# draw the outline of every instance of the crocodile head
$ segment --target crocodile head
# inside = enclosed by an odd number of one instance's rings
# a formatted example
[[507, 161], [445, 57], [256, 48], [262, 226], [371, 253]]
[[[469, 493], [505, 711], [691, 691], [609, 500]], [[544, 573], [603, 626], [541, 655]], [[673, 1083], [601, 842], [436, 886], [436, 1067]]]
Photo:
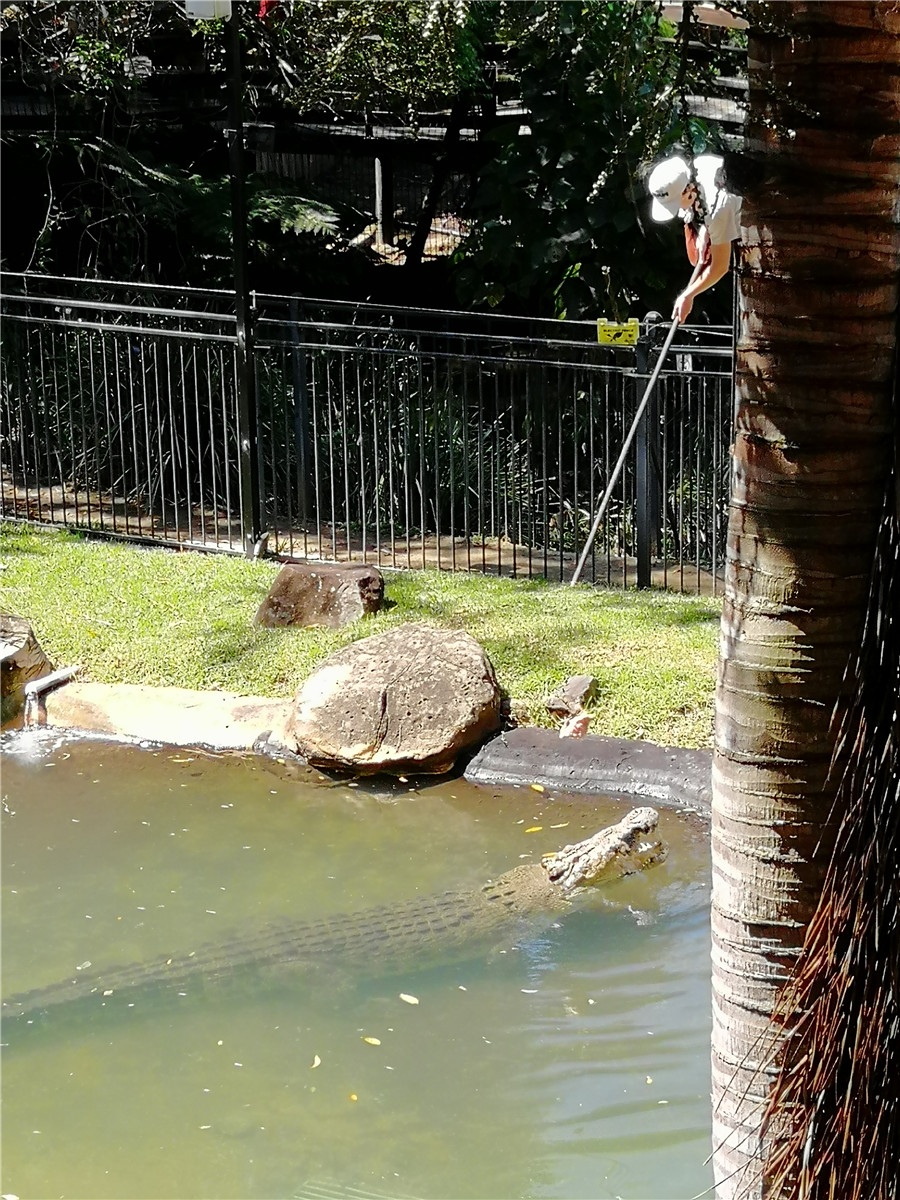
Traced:
[[541, 861], [550, 881], [566, 892], [611, 880], [646, 869], [665, 860], [667, 848], [657, 835], [658, 813], [648, 806], [631, 810], [620, 822], [577, 844], [567, 846], [557, 853], [546, 857]]

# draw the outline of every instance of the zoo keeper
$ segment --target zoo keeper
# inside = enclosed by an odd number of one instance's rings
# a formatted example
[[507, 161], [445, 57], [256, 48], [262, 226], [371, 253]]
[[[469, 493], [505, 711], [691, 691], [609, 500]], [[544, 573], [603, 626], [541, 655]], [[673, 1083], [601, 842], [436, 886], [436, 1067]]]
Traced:
[[684, 158], [674, 157], [659, 163], [650, 173], [646, 184], [652, 197], [651, 218], [657, 222], [666, 222], [678, 216], [684, 223], [686, 250], [694, 269], [688, 284], [675, 301], [672, 317], [682, 324], [687, 320], [696, 296], [713, 286], [728, 273], [731, 260], [731, 243], [740, 237], [741, 198], [728, 190], [725, 182], [723, 158], [715, 155], [700, 155], [694, 160], [693, 169]]

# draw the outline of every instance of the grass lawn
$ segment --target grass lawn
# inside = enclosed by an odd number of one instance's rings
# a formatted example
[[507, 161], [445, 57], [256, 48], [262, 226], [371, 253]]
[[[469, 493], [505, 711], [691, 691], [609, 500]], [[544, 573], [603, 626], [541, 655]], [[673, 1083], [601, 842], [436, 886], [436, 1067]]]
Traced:
[[0, 531], [2, 607], [28, 619], [54, 666], [83, 664], [83, 679], [227, 690], [248, 695], [289, 696], [329, 652], [354, 640], [413, 620], [467, 631], [486, 648], [519, 721], [553, 725], [543, 705], [548, 694], [571, 674], [592, 674], [600, 681], [591, 732], [683, 746], [711, 745], [719, 602], [653, 591], [604, 591], [584, 584], [574, 589], [532, 580], [515, 580], [431, 571], [384, 571], [390, 609], [339, 631], [316, 629], [253, 630], [251, 620], [281, 565], [226, 556], [143, 548], [89, 539], [65, 532], [6, 526]]

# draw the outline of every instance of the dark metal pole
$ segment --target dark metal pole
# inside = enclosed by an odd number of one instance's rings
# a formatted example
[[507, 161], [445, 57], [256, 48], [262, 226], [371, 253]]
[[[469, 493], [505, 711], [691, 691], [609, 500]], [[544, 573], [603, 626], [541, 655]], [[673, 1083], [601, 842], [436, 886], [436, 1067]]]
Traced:
[[245, 177], [241, 50], [238, 14], [241, 6], [233, 4], [231, 18], [226, 23], [229, 57], [229, 127], [226, 131], [229, 145], [236, 324], [236, 356], [238, 399], [239, 470], [243, 546], [246, 557], [254, 557], [261, 535], [257, 402], [251, 305], [248, 275], [248, 252]]
[[[650, 510], [649, 475], [650, 471], [648, 429], [649, 405], [637, 425], [635, 448], [636, 525], [637, 588], [649, 588], [651, 581]], [[649, 369], [649, 329], [645, 326], [635, 348], [635, 383], [647, 377]]]
[[289, 307], [292, 349], [292, 372], [294, 399], [294, 421], [295, 451], [297, 458], [297, 487], [304, 532], [309, 509], [310, 454], [309, 419], [309, 395], [306, 352], [299, 303], [296, 298], [291, 298]]
[[[648, 589], [651, 585], [651, 561], [659, 542], [660, 508], [658, 397], [654, 392], [637, 427], [635, 447], [637, 587]], [[663, 319], [655, 312], [645, 316], [642, 332], [636, 344], [635, 367], [637, 378], [646, 378], [651, 368], [654, 344], [653, 332], [656, 323]]]

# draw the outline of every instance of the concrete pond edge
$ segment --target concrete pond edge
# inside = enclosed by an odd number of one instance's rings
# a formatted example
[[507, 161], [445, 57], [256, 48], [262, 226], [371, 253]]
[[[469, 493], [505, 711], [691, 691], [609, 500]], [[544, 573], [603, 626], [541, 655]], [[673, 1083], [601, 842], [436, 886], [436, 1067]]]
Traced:
[[[555, 730], [521, 725], [495, 734], [472, 754], [459, 760], [449, 777], [461, 774], [472, 784], [489, 787], [535, 786], [573, 795], [613, 795], [708, 816], [711, 808], [711, 750], [662, 747], [651, 743], [589, 734], [582, 738], [560, 738]], [[43, 695], [35, 724], [134, 742], [281, 757], [298, 764], [305, 761], [290, 749], [286, 735], [287, 701], [139, 685], [108, 685], [93, 683], [69, 683]]]
[[712, 751], [658, 746], [653, 743], [593, 735], [582, 738], [560, 738], [556, 730], [534, 727], [518, 727], [500, 733], [480, 748], [465, 766], [464, 777], [471, 783], [489, 786], [520, 786], [536, 784], [548, 790], [583, 795], [610, 795], [632, 797], [663, 807], [687, 810], [708, 817], [711, 811]]

